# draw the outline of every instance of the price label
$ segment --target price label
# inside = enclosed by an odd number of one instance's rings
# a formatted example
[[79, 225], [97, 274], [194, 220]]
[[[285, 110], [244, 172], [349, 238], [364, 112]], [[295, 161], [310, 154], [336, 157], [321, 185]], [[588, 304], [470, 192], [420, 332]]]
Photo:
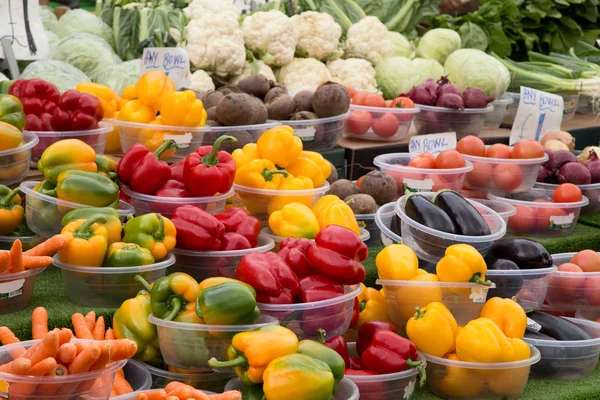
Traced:
[[182, 135], [164, 135], [164, 140], [172, 140], [176, 143], [178, 148], [186, 148], [190, 146], [192, 139], [192, 133], [188, 132]]
[[19, 296], [22, 294], [25, 279], [20, 279], [12, 281], [3, 283], [0, 284], [0, 299], [7, 299]]
[[[36, 60], [46, 58], [49, 52], [49, 44], [42, 23], [39, 10], [39, 0], [2, 0], [0, 3], [0, 38], [5, 39], [9, 39], [14, 56], [18, 60]], [[3, 49], [0, 46], [0, 60], [5, 58]]]
[[527, 328], [529, 328], [537, 332], [539, 332], [541, 329], [542, 328], [540, 324], [529, 318], [527, 318]]
[[510, 146], [524, 139], [529, 139], [540, 140], [546, 132], [550, 132], [559, 131], [560, 129], [563, 116], [564, 104], [563, 98], [560, 96], [525, 87], [521, 87], [519, 104], [510, 135]]
[[574, 213], [571, 213], [567, 215], [555, 216], [550, 216], [549, 220], [548, 229], [553, 230], [560, 230], [569, 229], [572, 225], [574, 221], [575, 217]]
[[445, 132], [447, 133], [442, 133], [426, 135], [420, 135], [411, 137], [409, 147], [410, 157], [412, 158], [422, 153], [428, 152], [436, 155], [445, 150], [456, 148], [457, 140], [455, 132]]
[[295, 129], [294, 134], [299, 137], [301, 138], [302, 142], [313, 142], [315, 139], [316, 133], [316, 129], [312, 126], [308, 126], [308, 127], [297, 129]]
[[145, 48], [143, 54], [141, 61], [141, 74], [149, 71], [160, 70], [164, 71], [166, 75], [173, 80], [177, 89], [190, 88], [190, 63], [187, 51], [183, 48]]

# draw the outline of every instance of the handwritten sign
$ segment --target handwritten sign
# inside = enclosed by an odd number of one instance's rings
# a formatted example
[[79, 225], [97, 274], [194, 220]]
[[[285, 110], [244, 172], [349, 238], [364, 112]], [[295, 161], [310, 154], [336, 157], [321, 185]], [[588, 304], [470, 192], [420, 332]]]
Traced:
[[442, 133], [426, 135], [420, 135], [411, 137], [409, 145], [409, 150], [411, 158], [419, 154], [427, 152], [435, 155], [445, 150], [454, 149], [457, 143], [456, 132], [445, 132], [447, 133]]
[[141, 74], [149, 71], [160, 70], [164, 71], [173, 81], [177, 89], [190, 88], [190, 64], [187, 52], [184, 48], [145, 48], [143, 54], [141, 62]]
[[540, 140], [545, 133], [560, 130], [563, 115], [564, 105], [563, 97], [526, 87], [521, 87], [520, 94], [520, 100], [514, 122], [512, 127], [509, 141], [511, 145], [525, 139], [529, 139]]
[[[39, 5], [39, 0], [4, 0], [0, 2], [0, 38], [6, 38], [10, 40], [13, 53], [17, 60], [36, 60], [46, 58], [49, 52], [49, 44], [41, 21]], [[0, 60], [5, 58], [3, 49], [0, 46]]]

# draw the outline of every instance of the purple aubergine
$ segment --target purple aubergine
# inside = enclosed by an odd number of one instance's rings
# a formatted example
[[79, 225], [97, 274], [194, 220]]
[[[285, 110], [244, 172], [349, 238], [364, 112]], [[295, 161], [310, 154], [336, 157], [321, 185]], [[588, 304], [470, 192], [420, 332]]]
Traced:
[[424, 85], [419, 85], [421, 86], [416, 86], [411, 89], [409, 93], [409, 97], [414, 103], [424, 105], [432, 106], [436, 104], [436, 98], [435, 94], [432, 94], [428, 88]]
[[549, 168], [555, 173], [565, 164], [569, 162], [579, 162], [574, 154], [567, 150], [561, 150], [554, 153], [551, 158], [551, 163], [549, 160]]
[[576, 161], [574, 162], [568, 162], [562, 165], [559, 170], [557, 177], [558, 177], [557, 181], [559, 184], [566, 183], [570, 183], [578, 185], [591, 184], [591, 174], [589, 170], [585, 167]]
[[442, 95], [437, 99], [436, 106], [441, 107], [457, 109], [464, 110], [464, 103], [462, 98], [459, 94], [451, 93], [447, 93]]
[[591, 150], [588, 159], [584, 165], [589, 171], [591, 175], [591, 183], [600, 183], [600, 160], [594, 150]]
[[494, 98], [488, 97], [484, 92], [477, 88], [469, 88], [464, 91], [462, 95], [466, 108], [485, 108], [488, 104], [494, 100]]

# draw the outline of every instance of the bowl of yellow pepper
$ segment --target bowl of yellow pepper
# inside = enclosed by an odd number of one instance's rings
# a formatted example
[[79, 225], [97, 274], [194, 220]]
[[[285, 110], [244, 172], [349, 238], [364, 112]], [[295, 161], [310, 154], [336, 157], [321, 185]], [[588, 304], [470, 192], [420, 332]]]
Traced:
[[[0, 145], [0, 185], [10, 185], [22, 181], [27, 175], [29, 171], [32, 152], [32, 148], [38, 144], [39, 139], [34, 133], [28, 132], [20, 133], [18, 129], [10, 125], [2, 123], [0, 126], [0, 141], [3, 141]], [[7, 134], [14, 140], [13, 144], [6, 138]], [[11, 147], [16, 143], [16, 147]]]

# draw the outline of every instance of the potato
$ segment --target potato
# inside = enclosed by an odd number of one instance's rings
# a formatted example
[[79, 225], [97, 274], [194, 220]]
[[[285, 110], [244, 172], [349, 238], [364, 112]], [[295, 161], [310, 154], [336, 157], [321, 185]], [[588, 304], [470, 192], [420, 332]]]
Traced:
[[315, 91], [312, 97], [311, 104], [314, 111], [320, 118], [323, 118], [335, 116], [343, 114], [348, 111], [351, 99], [347, 90], [343, 85], [332, 82], [327, 82]]
[[206, 100], [206, 97], [213, 91], [204, 91], [200, 92], [198, 91], [192, 90], [194, 93], [197, 99], [201, 100], [204, 104]]
[[216, 113], [217, 121], [226, 126], [231, 126], [252, 125], [258, 118], [260, 113], [260, 109], [253, 98], [249, 95], [245, 93], [229, 93], [219, 103], [216, 108]]
[[393, 201], [397, 194], [398, 187], [394, 179], [389, 175], [380, 171], [372, 171], [365, 175], [360, 185], [360, 193], [371, 195], [377, 204], [382, 205], [387, 203]]
[[264, 98], [264, 102], [267, 103], [269, 102], [276, 97], [282, 94], [287, 94], [287, 92], [285, 89], [278, 87], [274, 87], [268, 91]]
[[320, 118], [314, 113], [309, 111], [302, 111], [294, 113], [290, 119], [293, 120], [307, 120], [316, 119]]
[[224, 85], [216, 90], [224, 95], [227, 95], [231, 93], [238, 93], [240, 92], [239, 88], [235, 85], [233, 85], [227, 84], [229, 85]]
[[286, 94], [280, 94], [266, 103], [268, 114], [268, 118], [272, 120], [289, 120], [294, 112], [296, 106], [294, 101], [292, 97]]
[[252, 75], [245, 78], [240, 81], [237, 86], [243, 92], [250, 94], [259, 98], [264, 98], [264, 97], [270, 89], [269, 80], [265, 76], [260, 74], [255, 74], [257, 75]]
[[337, 170], [335, 166], [329, 161], [328, 161], [331, 166], [331, 173], [327, 179], [327, 181], [331, 184], [332, 184], [338, 180], [339, 178]]
[[312, 111], [312, 107], [311, 102], [313, 94], [309, 91], [305, 90], [297, 93], [294, 97], [294, 101], [296, 104], [296, 111]]
[[354, 183], [349, 180], [345, 179], [341, 179], [334, 182], [329, 189], [328, 194], [335, 195], [341, 199], [345, 199], [347, 197], [360, 193], [360, 191]]
[[215, 106], [213, 106], [207, 109], [207, 120], [217, 121], [217, 117], [216, 113], [217, 107]]
[[217, 106], [219, 103], [225, 96], [223, 93], [216, 91], [208, 92], [203, 101], [204, 108], [208, 110], [212, 107]]
[[259, 109], [259, 114], [254, 124], [262, 124], [266, 122], [268, 118], [268, 112], [267, 108], [263, 102], [260, 99], [256, 98], [256, 102], [257, 106]]
[[378, 206], [374, 199], [370, 195], [364, 194], [355, 194], [344, 198], [344, 201], [347, 202], [352, 209], [355, 215], [368, 214], [373, 214], [378, 210]]

